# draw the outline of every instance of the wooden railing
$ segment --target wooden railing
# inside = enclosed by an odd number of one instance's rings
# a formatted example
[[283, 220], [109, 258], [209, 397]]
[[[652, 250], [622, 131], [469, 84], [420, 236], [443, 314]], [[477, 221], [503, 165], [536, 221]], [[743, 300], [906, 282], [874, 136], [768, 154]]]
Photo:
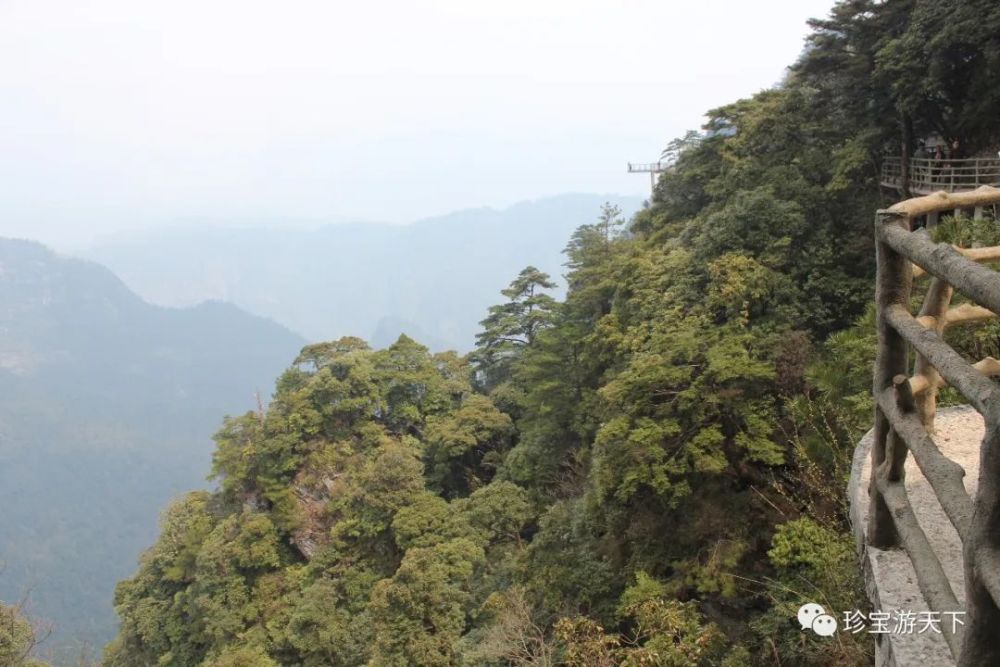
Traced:
[[[1000, 665], [1000, 414], [1000, 387], [988, 376], [1000, 373], [1000, 363], [990, 357], [972, 365], [943, 340], [948, 327], [984, 321], [1000, 313], [1000, 274], [977, 262], [1000, 261], [1000, 247], [964, 249], [932, 241], [925, 229], [912, 231], [918, 219], [940, 212], [983, 208], [1000, 203], [1000, 189], [985, 187], [969, 192], [931, 195], [908, 200], [876, 214], [878, 347], [873, 388], [876, 404], [868, 531], [868, 544], [879, 548], [904, 547], [912, 563], [926, 603], [936, 612], [962, 611], [957, 598], [911, 507], [904, 484], [904, 462], [911, 453], [962, 541], [966, 597], [965, 625], [942, 629], [953, 656], [961, 667]], [[980, 478], [974, 502], [963, 485], [964, 469], [943, 455], [932, 437], [937, 389], [946, 383], [958, 390], [982, 414], [987, 428], [980, 455]], [[930, 275], [924, 303], [916, 317], [909, 310], [913, 278]], [[972, 303], [950, 307], [954, 290], [964, 294]], [[908, 367], [911, 349], [917, 354], [912, 374]]]
[[[909, 170], [908, 187], [912, 192], [925, 193], [940, 191], [954, 192], [972, 190], [983, 185], [1000, 186], [1000, 158], [941, 159], [925, 158], [914, 158], [909, 160]], [[888, 187], [902, 188], [904, 179], [902, 169], [903, 164], [900, 157], [887, 157], [883, 159], [881, 183]]]

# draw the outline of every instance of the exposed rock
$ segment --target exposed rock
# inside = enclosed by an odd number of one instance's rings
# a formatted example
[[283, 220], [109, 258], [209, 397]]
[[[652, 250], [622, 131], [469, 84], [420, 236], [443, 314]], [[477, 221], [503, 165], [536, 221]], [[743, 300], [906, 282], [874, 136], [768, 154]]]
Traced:
[[293, 483], [292, 488], [302, 520], [301, 526], [292, 533], [291, 542], [306, 559], [310, 560], [317, 551], [329, 542], [329, 531], [330, 525], [326, 512], [326, 507], [333, 493], [338, 475], [334, 474], [320, 476], [318, 481], [307, 480], [305, 474], [300, 471]]

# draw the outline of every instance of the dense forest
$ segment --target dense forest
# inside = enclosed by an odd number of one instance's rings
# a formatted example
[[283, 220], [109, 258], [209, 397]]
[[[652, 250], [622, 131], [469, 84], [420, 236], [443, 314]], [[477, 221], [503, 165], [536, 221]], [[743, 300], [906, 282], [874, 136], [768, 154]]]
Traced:
[[[566, 297], [552, 298], [553, 278], [530, 266], [518, 274], [484, 318], [475, 352], [434, 354], [406, 336], [378, 351], [355, 337], [306, 347], [279, 380], [269, 408], [226, 420], [218, 434], [212, 472], [220, 488], [177, 499], [164, 514], [159, 540], [114, 595], [122, 631], [103, 654], [106, 666], [515, 666], [862, 665], [871, 663], [870, 637], [840, 632], [833, 640], [800, 632], [794, 611], [806, 598], [840, 610], [866, 607], [856, 557], [846, 528], [844, 486], [853, 445], [869, 421], [873, 211], [887, 202], [877, 187], [880, 158], [913, 150], [921, 136], [959, 140], [966, 151], [995, 150], [1000, 127], [1000, 5], [981, 1], [848, 0], [814, 23], [807, 47], [780, 86], [709, 112], [705, 131], [680, 138], [666, 149], [675, 166], [661, 178], [649, 206], [626, 221], [613, 206], [571, 235], [566, 250]], [[12, 636], [0, 634], [0, 651], [24, 641], [24, 625], [11, 621]]]

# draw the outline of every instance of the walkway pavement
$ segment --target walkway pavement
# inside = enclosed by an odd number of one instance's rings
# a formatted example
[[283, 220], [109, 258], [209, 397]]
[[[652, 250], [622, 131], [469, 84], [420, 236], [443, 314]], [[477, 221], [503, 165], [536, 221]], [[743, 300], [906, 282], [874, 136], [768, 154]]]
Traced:
[[[868, 484], [870, 473], [870, 453], [874, 434], [869, 430], [856, 449], [848, 491], [851, 507], [851, 522], [862, 557], [866, 584], [873, 611], [892, 612], [896, 610], [920, 612], [930, 609], [919, 590], [912, 565], [903, 549], [884, 550], [868, 547], [864, 538], [869, 508]], [[907, 492], [917, 518], [942, 564], [960, 604], [964, 605], [965, 595], [961, 544], [956, 531], [944, 513], [928, 482], [910, 455], [907, 460], [905, 472]], [[984, 434], [984, 424], [981, 416], [971, 406], [938, 409], [934, 439], [943, 453], [965, 469], [965, 488], [974, 496], [978, 480], [980, 444]], [[955, 664], [941, 634], [927, 632], [921, 633], [872, 635], [877, 639], [876, 667], [951, 667]]]

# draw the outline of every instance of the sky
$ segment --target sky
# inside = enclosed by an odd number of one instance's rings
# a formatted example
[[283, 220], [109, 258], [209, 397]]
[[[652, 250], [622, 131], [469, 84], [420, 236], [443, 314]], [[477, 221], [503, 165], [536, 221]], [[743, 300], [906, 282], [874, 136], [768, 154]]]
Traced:
[[626, 173], [626, 163], [654, 161], [669, 140], [701, 125], [705, 111], [775, 84], [802, 49], [807, 18], [826, 16], [833, 0], [714, 1], [710, 0], [280, 0], [0, 0], [0, 236], [32, 237], [61, 247], [89, 243], [103, 235], [192, 220], [297, 225], [353, 220], [402, 222], [470, 207], [495, 206], [569, 192], [648, 194], [648, 177]]

